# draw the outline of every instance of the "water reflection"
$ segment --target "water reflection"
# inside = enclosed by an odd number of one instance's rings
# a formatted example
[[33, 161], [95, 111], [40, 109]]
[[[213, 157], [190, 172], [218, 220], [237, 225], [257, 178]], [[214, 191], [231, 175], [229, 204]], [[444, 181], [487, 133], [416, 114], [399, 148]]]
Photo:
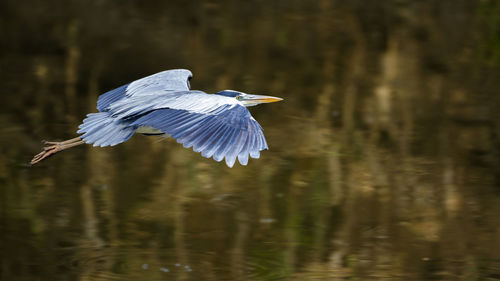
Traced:
[[[301, 2], [277, 1], [272, 3], [215, 1], [202, 3], [77, 1], [22, 4], [8, 0], [0, 4], [0, 24], [5, 39], [0, 44], [0, 74], [3, 105], [0, 115], [0, 234], [1, 280], [225, 280], [394, 279], [407, 280], [494, 279], [500, 277], [499, 232], [499, 101], [498, 16], [500, 5], [493, 1], [442, 1], [434, 3], [399, 1], [342, 3], [338, 1]], [[193, 87], [211, 92], [227, 88], [284, 97], [286, 102], [252, 109], [252, 114], [262, 124], [271, 149], [245, 167], [229, 168], [185, 149], [173, 141], [136, 136], [126, 143], [112, 148], [80, 148], [60, 154], [35, 168], [27, 168], [25, 163], [40, 149], [39, 139], [71, 138], [84, 114], [94, 111], [97, 94], [128, 81], [168, 68], [186, 67], [194, 71]]]

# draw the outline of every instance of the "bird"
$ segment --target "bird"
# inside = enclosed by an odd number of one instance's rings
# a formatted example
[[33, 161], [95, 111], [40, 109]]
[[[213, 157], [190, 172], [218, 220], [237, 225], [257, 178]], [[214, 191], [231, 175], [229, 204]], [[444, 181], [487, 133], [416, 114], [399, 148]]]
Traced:
[[112, 146], [125, 142], [135, 134], [152, 135], [162, 135], [174, 138], [186, 148], [192, 148], [206, 158], [212, 158], [219, 163], [224, 159], [227, 166], [232, 168], [237, 159], [241, 165], [247, 165], [249, 158], [259, 158], [261, 151], [269, 149], [261, 126], [252, 116], [247, 108], [258, 104], [276, 102], [284, 99], [271, 96], [250, 94], [233, 90], [224, 90], [211, 94], [198, 90], [191, 90], [190, 80], [194, 77], [189, 69], [173, 69], [160, 72], [134, 81], [104, 93], [97, 98], [97, 113], [89, 113], [77, 131], [80, 136], [64, 141], [43, 141], [44, 145], [43, 151], [33, 157], [30, 164], [34, 165], [61, 151], [83, 144], [89, 144], [100, 147]]

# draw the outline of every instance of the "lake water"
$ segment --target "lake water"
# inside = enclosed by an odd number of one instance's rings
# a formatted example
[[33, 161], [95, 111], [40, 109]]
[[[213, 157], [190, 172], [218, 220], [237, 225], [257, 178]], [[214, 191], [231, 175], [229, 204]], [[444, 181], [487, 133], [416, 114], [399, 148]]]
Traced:
[[[0, 99], [0, 280], [450, 280], [500, 280], [500, 4], [495, 1], [281, 1], [60, 1], [23, 1], [5, 0], [0, 3]], [[30, 168], [27, 162], [42, 149], [41, 141], [73, 138], [82, 119], [95, 110], [97, 95], [147, 75], [171, 68], [189, 68], [193, 73], [192, 88], [212, 92], [227, 89], [282, 97], [285, 101], [249, 108], [264, 129], [269, 148], [246, 166], [227, 167], [185, 148], [171, 139], [138, 135], [112, 148], [93, 148], [89, 145], [70, 149]]]

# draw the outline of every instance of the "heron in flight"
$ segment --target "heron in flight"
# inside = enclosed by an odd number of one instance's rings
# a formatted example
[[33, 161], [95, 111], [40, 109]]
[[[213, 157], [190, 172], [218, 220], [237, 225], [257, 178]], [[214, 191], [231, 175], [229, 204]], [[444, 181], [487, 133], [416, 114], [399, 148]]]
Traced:
[[79, 127], [79, 137], [59, 142], [43, 142], [47, 146], [30, 161], [32, 165], [37, 163], [63, 150], [86, 143], [102, 147], [113, 146], [126, 141], [135, 133], [139, 133], [147, 135], [167, 135], [175, 139], [186, 148], [193, 147], [194, 152], [200, 152], [203, 157], [212, 158], [218, 162], [225, 158], [226, 165], [232, 168], [237, 158], [241, 165], [247, 165], [249, 157], [254, 158], [260, 158], [260, 151], [268, 149], [262, 128], [245, 107], [254, 106], [263, 103], [275, 102], [283, 100], [277, 97], [248, 94], [232, 90], [226, 90], [211, 94], [196, 90], [191, 90], [189, 82], [193, 75], [189, 70], [181, 69], [162, 71], [152, 75], [132, 82], [100, 95], [97, 102], [98, 113], [90, 113]]

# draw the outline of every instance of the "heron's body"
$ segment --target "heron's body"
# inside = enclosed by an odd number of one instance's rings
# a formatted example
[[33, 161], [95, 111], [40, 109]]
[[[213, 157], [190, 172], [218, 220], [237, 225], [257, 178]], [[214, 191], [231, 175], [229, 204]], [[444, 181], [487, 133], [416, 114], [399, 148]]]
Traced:
[[[133, 134], [138, 133], [151, 135], [166, 134], [174, 138], [186, 148], [190, 148], [208, 158], [213, 157], [217, 162], [225, 158], [227, 166], [232, 167], [237, 158], [242, 165], [247, 165], [249, 155], [253, 158], [259, 158], [261, 151], [268, 148], [262, 129], [246, 108], [264, 102], [270, 102], [282, 100], [274, 97], [252, 95], [230, 90], [222, 91], [211, 95], [201, 91], [190, 90], [189, 80], [193, 76], [189, 70], [178, 69], [161, 72], [135, 81], [108, 92], [100, 96], [97, 103], [98, 113], [90, 113], [79, 127], [80, 139], [75, 139], [75, 142], [92, 144], [96, 146], [112, 146], [128, 140]], [[32, 165], [57, 152], [47, 153], [50, 149], [46, 149], [32, 160]]]

